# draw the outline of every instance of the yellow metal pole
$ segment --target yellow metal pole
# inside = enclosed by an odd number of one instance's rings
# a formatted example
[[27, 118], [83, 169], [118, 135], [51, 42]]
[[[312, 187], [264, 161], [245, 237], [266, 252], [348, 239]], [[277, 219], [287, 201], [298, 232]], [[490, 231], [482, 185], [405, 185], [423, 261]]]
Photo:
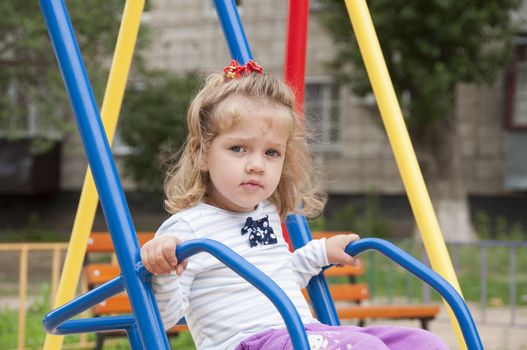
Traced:
[[[117, 40], [116, 47], [101, 111], [102, 119], [109, 142], [111, 145], [115, 131], [133, 55], [145, 1], [141, 0], [131, 0], [126, 2]], [[54, 306], [58, 307], [73, 299], [78, 283], [86, 248], [87, 242], [93, 223], [98, 201], [98, 197], [90, 168], [86, 174], [67, 252]], [[43, 350], [57, 350], [61, 348], [64, 336], [47, 335], [45, 340]]]
[[[391, 146], [420, 232], [432, 267], [461, 293], [460, 287], [451, 261], [424, 181], [414, 151], [382, 53], [367, 5], [365, 0], [345, 0], [348, 12], [380, 111]], [[466, 349], [466, 345], [456, 318], [451, 310], [447, 305], [452, 326], [454, 327], [459, 345], [461, 349]]]

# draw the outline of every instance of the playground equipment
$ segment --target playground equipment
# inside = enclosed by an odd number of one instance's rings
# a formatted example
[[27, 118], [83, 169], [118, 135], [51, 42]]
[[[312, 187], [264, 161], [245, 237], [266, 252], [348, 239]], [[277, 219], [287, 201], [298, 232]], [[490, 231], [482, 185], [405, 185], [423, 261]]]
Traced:
[[[111, 233], [122, 275], [46, 315], [44, 326], [49, 333], [66, 334], [121, 329], [126, 331], [133, 349], [168, 349], [168, 342], [162, 327], [154, 296], [148, 285], [149, 276], [140, 263], [138, 242], [107, 140], [65, 5], [63, 0], [39, 0], [76, 118], [109, 229]], [[459, 289], [454, 273], [417, 164], [387, 72], [364, 0], [348, 0], [346, 2], [374, 88], [380, 107], [404, 182], [433, 267], [439, 271]], [[296, 311], [282, 291], [268, 278], [231, 251], [217, 242], [205, 240], [184, 243], [176, 251], [179, 260], [201, 251], [208, 251], [256, 286], [270, 298], [284, 317], [295, 349], [309, 349], [306, 335]], [[469, 349], [484, 349], [471, 316], [459, 293], [443, 278], [394, 246], [379, 240], [365, 239], [349, 245], [346, 251], [354, 256], [368, 249], [378, 250], [428, 283], [445, 298], [460, 323], [462, 335]], [[300, 40], [286, 60], [286, 78], [293, 86], [301, 102], [304, 66], [300, 51], [305, 50], [305, 30], [307, 26], [307, 1], [291, 1], [291, 9], [297, 8], [296, 14], [302, 16], [297, 34], [293, 33], [291, 19], [288, 33], [289, 43], [296, 42], [291, 38], [298, 35]], [[252, 58], [233, 0], [224, 1], [216, 0], [215, 4], [233, 57], [243, 64]], [[133, 309], [133, 315], [86, 319], [68, 320], [73, 316], [123, 290], [127, 290]], [[313, 278], [307, 289], [315, 306], [315, 313], [322, 322], [333, 325], [339, 322], [323, 276]], [[285, 221], [295, 248], [303, 245], [312, 238], [305, 217], [291, 214]], [[301, 59], [301, 64], [290, 64], [290, 58]], [[133, 7], [127, 3], [123, 23], [125, 23], [127, 10]], [[140, 10], [145, 2], [138, 1]]]

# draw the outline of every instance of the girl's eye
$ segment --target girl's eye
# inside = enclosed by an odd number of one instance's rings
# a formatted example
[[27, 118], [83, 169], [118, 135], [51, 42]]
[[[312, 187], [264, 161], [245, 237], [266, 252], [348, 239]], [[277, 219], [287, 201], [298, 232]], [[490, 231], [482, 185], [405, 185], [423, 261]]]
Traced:
[[244, 147], [240, 146], [234, 146], [230, 148], [230, 150], [236, 153], [239, 153], [244, 151]]
[[267, 150], [266, 153], [267, 156], [275, 157], [279, 157], [280, 155], [280, 153], [278, 151], [274, 150]]

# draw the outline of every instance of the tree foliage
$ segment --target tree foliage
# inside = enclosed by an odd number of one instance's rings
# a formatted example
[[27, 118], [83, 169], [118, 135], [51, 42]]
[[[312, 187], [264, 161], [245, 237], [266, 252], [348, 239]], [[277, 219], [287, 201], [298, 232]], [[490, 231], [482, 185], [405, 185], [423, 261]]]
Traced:
[[[0, 136], [14, 137], [30, 135], [43, 151], [47, 144], [38, 136], [53, 136], [62, 138], [75, 129], [70, 118], [71, 111], [64, 86], [42, 14], [37, 1], [0, 1], [0, 102]], [[147, 27], [142, 25], [134, 56], [134, 64], [131, 80], [142, 83], [131, 83], [124, 100], [119, 132], [125, 143], [131, 147], [132, 153], [124, 158], [125, 172], [143, 189], [160, 189], [162, 182], [161, 164], [166, 157], [164, 150], [176, 150], [184, 140], [184, 127], [185, 114], [196, 80], [192, 74], [182, 77], [175, 77], [160, 71], [155, 72], [145, 68], [142, 53], [151, 38]], [[124, 7], [125, 0], [68, 0], [66, 3], [96, 99], [101, 104]]]
[[[54, 133], [61, 137], [63, 132], [71, 128], [71, 123], [65, 120], [71, 110], [67, 101], [66, 94], [43, 17], [37, 1], [19, 0], [0, 2], [0, 74], [0, 129], [3, 135], [14, 137], [21, 134], [43, 134]], [[124, 0], [68, 0], [67, 4], [70, 15], [96, 97], [100, 100], [106, 82], [110, 56], [113, 51], [124, 4]]]
[[[461, 82], [483, 83], [492, 82], [506, 61], [515, 27], [510, 14], [522, 2], [518, 0], [469, 0], [465, 1], [443, 0], [417, 1], [395, 0], [369, 0], [368, 4], [385, 59], [396, 91], [400, 96], [404, 94], [407, 121], [411, 127], [421, 128], [428, 126], [434, 121], [448, 115], [452, 107], [455, 85]], [[371, 89], [354, 36], [344, 2], [340, 0], [320, 0], [325, 6], [319, 17], [323, 25], [331, 34], [337, 46], [337, 53], [329, 65], [341, 82], [349, 83], [355, 93], [362, 95], [369, 93]]]
[[164, 166], [176, 160], [178, 150], [186, 138], [186, 112], [191, 99], [197, 89], [199, 82], [197, 75], [192, 73], [182, 76], [167, 75], [166, 73], [159, 72], [150, 74], [144, 82], [128, 90], [125, 97], [122, 116], [119, 126], [119, 131], [125, 143], [131, 147], [132, 151], [124, 160], [127, 175], [134, 179], [140, 189], [149, 191], [162, 189], [164, 175]]

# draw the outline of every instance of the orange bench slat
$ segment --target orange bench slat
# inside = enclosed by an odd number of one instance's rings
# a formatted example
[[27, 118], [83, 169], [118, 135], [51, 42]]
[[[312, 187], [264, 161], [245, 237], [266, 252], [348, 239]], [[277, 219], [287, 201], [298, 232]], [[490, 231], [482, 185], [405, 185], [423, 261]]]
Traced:
[[119, 266], [106, 263], [94, 263], [86, 266], [85, 269], [85, 273], [88, 286], [92, 287], [97, 285], [102, 284], [120, 275], [120, 270]]
[[[90, 252], [114, 252], [113, 244], [109, 232], [92, 232], [88, 240], [87, 251]], [[140, 246], [145, 245], [143, 244], [150, 240], [154, 237], [154, 232], [138, 232], [137, 236]]]
[[346, 235], [350, 234], [354, 234], [354, 232], [348, 231], [333, 231], [329, 232], [323, 231], [313, 231], [312, 234], [312, 238], [314, 239], [329, 238], [336, 235], [342, 234]]
[[366, 284], [360, 283], [355, 284], [330, 284], [329, 287], [331, 295], [334, 301], [361, 301], [369, 299], [370, 295], [369, 290]]
[[97, 315], [122, 314], [131, 313], [131, 306], [128, 298], [126, 294], [122, 293], [111, 297], [100, 303], [95, 305], [92, 309], [93, 314]]
[[184, 332], [188, 331], [188, 326], [185, 324], [178, 324], [174, 326], [167, 330], [167, 333], [177, 333]]
[[[333, 301], [351, 301], [356, 302], [361, 301], [368, 300], [370, 296], [368, 286], [365, 284], [358, 283], [360, 284], [339, 284], [341, 285], [333, 284], [329, 284], [329, 288]], [[302, 291], [305, 298], [308, 299], [308, 294], [306, 289], [303, 289]]]
[[324, 275], [327, 277], [353, 276], [358, 276], [363, 275], [365, 271], [362, 263], [358, 264], [360, 265], [352, 266], [347, 265], [345, 266], [334, 266], [324, 271]]
[[364, 306], [341, 307], [337, 307], [337, 311], [339, 318], [344, 319], [382, 318], [408, 319], [419, 318], [433, 318], [438, 314], [440, 310], [438, 305], [407, 305], [401, 306], [397, 305], [377, 306]]

